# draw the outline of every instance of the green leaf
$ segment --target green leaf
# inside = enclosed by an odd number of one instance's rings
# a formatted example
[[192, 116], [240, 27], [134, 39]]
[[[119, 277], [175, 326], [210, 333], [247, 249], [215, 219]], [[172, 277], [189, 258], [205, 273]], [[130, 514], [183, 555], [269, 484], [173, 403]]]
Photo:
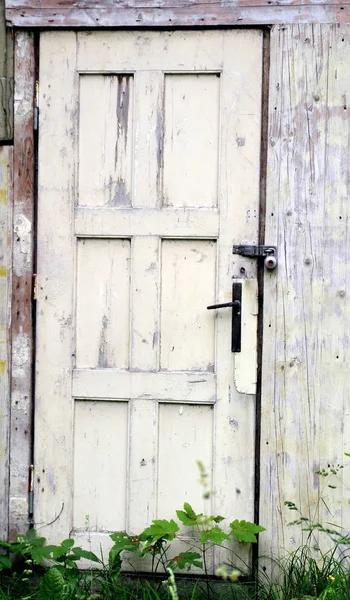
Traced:
[[192, 507], [188, 502], [183, 504], [184, 510], [177, 510], [176, 513], [179, 520], [186, 526], [192, 527], [198, 525], [202, 524], [203, 520], [203, 513], [196, 514]]
[[124, 532], [117, 532], [110, 535], [110, 537], [114, 543], [113, 550], [114, 548], [114, 553], [119, 553], [123, 551], [136, 552], [139, 546], [139, 539], [135, 537], [130, 536]]
[[0, 572], [4, 569], [10, 569], [12, 566], [11, 562], [8, 556], [0, 555]]
[[72, 551], [74, 553], [78, 560], [83, 559], [89, 560], [93, 562], [98, 562], [98, 563], [102, 562], [100, 560], [93, 552], [85, 550], [80, 547], [74, 547]]
[[171, 559], [170, 564], [176, 566], [181, 569], [187, 568], [188, 571], [192, 565], [199, 568], [203, 568], [203, 563], [197, 559], [201, 559], [201, 556], [198, 552], [180, 552], [179, 555]]
[[39, 589], [38, 600], [64, 600], [65, 596], [65, 583], [64, 578], [62, 574], [56, 567], [52, 567], [49, 571], [47, 571], [42, 580]]
[[200, 540], [201, 544], [204, 544], [209, 541], [217, 545], [221, 545], [224, 540], [229, 540], [230, 536], [228, 535], [218, 527], [217, 527], [212, 528], [207, 530], [201, 531], [200, 536]]
[[[196, 519], [197, 518], [189, 517], [187, 513], [181, 510], [177, 510], [176, 513], [179, 520], [186, 526], [194, 526], [197, 524]], [[197, 515], [194, 516], [197, 517]]]
[[50, 558], [50, 552], [47, 556], [44, 548], [33, 548], [30, 553], [31, 557], [35, 564], [40, 564], [41, 560], [44, 558]]
[[194, 519], [195, 519], [197, 515], [196, 514], [192, 507], [189, 503], [185, 502], [184, 505], [184, 509], [189, 518]]
[[162, 539], [170, 541], [174, 539], [177, 531], [180, 529], [174, 520], [166, 521], [168, 520], [154, 520], [150, 526], [144, 530], [140, 536], [140, 540], [148, 542], [148, 544], [153, 544]]
[[210, 520], [214, 521], [215, 523], [219, 523], [223, 521], [224, 519], [225, 518], [219, 515], [217, 516], [210, 516]]
[[121, 555], [121, 551], [113, 545], [109, 553], [109, 560], [108, 564], [109, 570], [112, 574], [116, 574], [120, 572], [122, 565]]
[[247, 521], [243, 520], [240, 521], [236, 519], [236, 520], [230, 523], [231, 532], [231, 536], [235, 539], [240, 542], [250, 542], [254, 543], [257, 542], [256, 534], [266, 530], [263, 527]]
[[61, 545], [62, 549], [63, 549], [66, 551], [70, 550], [74, 545], [74, 543], [75, 543], [73, 539], [69, 538], [62, 541], [60, 545]]

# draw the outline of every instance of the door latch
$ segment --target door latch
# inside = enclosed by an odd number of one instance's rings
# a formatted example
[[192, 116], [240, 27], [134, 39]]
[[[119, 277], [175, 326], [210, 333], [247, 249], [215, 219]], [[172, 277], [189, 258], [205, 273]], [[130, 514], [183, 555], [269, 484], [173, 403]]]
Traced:
[[224, 308], [232, 308], [231, 333], [231, 352], [241, 352], [241, 318], [242, 288], [242, 284], [235, 281], [232, 285], [232, 300], [233, 301], [214, 305], [211, 305], [206, 308], [209, 310], [214, 310]]
[[277, 266], [277, 246], [259, 245], [233, 245], [232, 249], [232, 253], [235, 254], [250, 258], [264, 258], [264, 264], [267, 269], [272, 270]]

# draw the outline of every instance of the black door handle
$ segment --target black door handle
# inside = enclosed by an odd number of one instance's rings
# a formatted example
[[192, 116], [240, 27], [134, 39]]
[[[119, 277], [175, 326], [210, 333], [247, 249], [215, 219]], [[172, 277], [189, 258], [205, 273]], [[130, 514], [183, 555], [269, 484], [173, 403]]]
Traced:
[[212, 310], [224, 308], [232, 308], [231, 333], [231, 352], [241, 352], [241, 313], [242, 291], [242, 283], [234, 282], [232, 286], [232, 301], [224, 303], [213, 305], [207, 307], [208, 310]]

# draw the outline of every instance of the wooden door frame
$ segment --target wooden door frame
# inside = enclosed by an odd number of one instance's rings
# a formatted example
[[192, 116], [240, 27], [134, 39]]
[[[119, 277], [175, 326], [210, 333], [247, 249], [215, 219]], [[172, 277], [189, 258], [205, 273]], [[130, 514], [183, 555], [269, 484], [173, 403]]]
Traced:
[[[11, 357], [10, 388], [9, 449], [8, 524], [9, 539], [13, 540], [17, 535], [26, 531], [33, 521], [29, 501], [30, 467], [33, 463], [34, 429], [35, 340], [35, 275], [37, 172], [37, 141], [34, 129], [34, 114], [39, 55], [39, 32], [17, 29], [15, 33], [14, 48], [15, 99], [14, 122], [14, 147], [12, 165], [12, 181], [9, 186], [12, 190], [13, 214], [12, 281], [10, 353]], [[259, 244], [265, 243], [266, 176], [270, 55], [269, 48], [269, 27], [262, 25], [253, 28], [263, 30], [262, 93], [260, 182]], [[258, 376], [256, 398], [254, 512], [256, 523], [259, 519], [261, 395], [262, 340], [263, 324], [263, 293], [264, 273], [263, 268], [258, 268], [259, 305], [258, 328]], [[236, 30], [238, 26], [226, 26]], [[252, 551], [257, 554], [257, 545]], [[204, 29], [197, 25], [194, 29]]]
[[9, 539], [14, 539], [17, 534], [25, 532], [30, 523], [29, 512], [29, 472], [32, 461], [33, 423], [33, 385], [34, 325], [33, 281], [34, 265], [35, 215], [35, 172], [34, 105], [36, 71], [35, 48], [35, 35], [30, 32], [16, 31], [14, 46], [15, 96], [14, 106], [14, 146], [11, 181], [13, 209], [12, 219], [13, 227], [11, 321], [10, 339], [11, 341], [10, 390], [9, 457], [9, 476], [8, 525]]

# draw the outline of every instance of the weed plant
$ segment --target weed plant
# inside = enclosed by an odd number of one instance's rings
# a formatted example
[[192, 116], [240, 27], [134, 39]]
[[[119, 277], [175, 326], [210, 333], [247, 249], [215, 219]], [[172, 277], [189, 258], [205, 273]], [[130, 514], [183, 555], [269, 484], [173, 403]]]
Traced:
[[[307, 534], [307, 544], [282, 558], [268, 559], [261, 558], [253, 571], [253, 575], [246, 577], [247, 582], [242, 582], [238, 570], [223, 564], [216, 572], [216, 580], [211, 577], [207, 565], [208, 552], [216, 546], [228, 550], [231, 540], [244, 544], [257, 542], [256, 535], [264, 529], [252, 523], [235, 520], [230, 523], [229, 530], [221, 528], [222, 516], [195, 512], [189, 503], [184, 504], [183, 509], [176, 511], [178, 521], [155, 520], [137, 536], [130, 536], [123, 532], [116, 532], [110, 536], [113, 543], [106, 562], [91, 552], [76, 546], [73, 539], [64, 540], [58, 545], [47, 545], [45, 538], [38, 536], [33, 529], [13, 543], [0, 542], [0, 547], [8, 553], [0, 555], [0, 600], [350, 600], [350, 536], [332, 523], [323, 524], [309, 518], [305, 518], [293, 502], [286, 502], [288, 508], [299, 513], [297, 522]], [[135, 553], [142, 558], [146, 556], [151, 557], [152, 571], [147, 578], [134, 578], [121, 569]], [[179, 524], [195, 534], [190, 547], [174, 556], [171, 543], [176, 539], [183, 540]], [[334, 488], [333, 482], [329, 482], [330, 477], [336, 477], [341, 467], [318, 471], [328, 488]], [[317, 536], [321, 533], [327, 535], [332, 545], [331, 549], [323, 553], [317, 547]], [[181, 578], [178, 572], [188, 572], [194, 567], [203, 572], [204, 578]], [[199, 464], [204, 491], [203, 499], [208, 499], [211, 493], [207, 488], [207, 476], [203, 467]], [[78, 567], [80, 560], [88, 561], [92, 568], [81, 571]], [[41, 565], [43, 560], [50, 565], [45, 571]]]

